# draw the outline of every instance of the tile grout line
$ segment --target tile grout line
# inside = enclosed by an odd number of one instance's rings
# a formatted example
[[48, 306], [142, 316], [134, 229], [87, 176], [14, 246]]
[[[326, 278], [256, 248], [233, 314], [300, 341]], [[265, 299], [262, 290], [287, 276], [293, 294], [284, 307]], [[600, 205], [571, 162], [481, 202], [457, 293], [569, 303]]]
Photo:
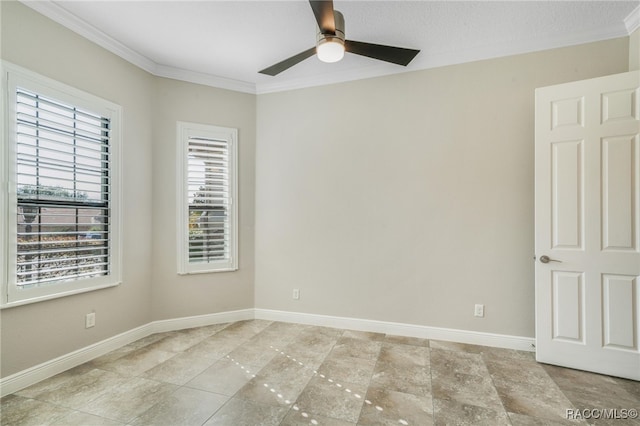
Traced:
[[[311, 370], [315, 373], [309, 379], [298, 396], [297, 396], [295, 401], [294, 401], [289, 409], [279, 424], [281, 425], [298, 401], [299, 397], [303, 394], [305, 389], [309, 386], [309, 384], [313, 378], [317, 374], [317, 370]], [[319, 364], [318, 369], [324, 363], [331, 352], [335, 347], [340, 338], [344, 335], [344, 330], [342, 330], [339, 336], [335, 341], [331, 347], [331, 348], [327, 353]]]
[[[182, 353], [186, 353], [187, 350], [220, 333], [233, 323], [228, 323], [227, 325], [211, 334], [207, 335], [195, 343], [184, 350], [177, 352], [170, 358], [157, 365], [142, 372], [142, 374], [169, 360]], [[173, 395], [183, 388], [196, 390], [213, 394], [227, 396], [213, 392], [207, 391], [201, 389], [191, 388], [185, 385], [189, 382], [180, 385], [176, 385], [176, 389], [171, 392], [171, 395]], [[153, 409], [163, 402], [161, 400], [143, 412], [137, 415], [124, 424], [129, 425], [137, 419]], [[230, 401], [232, 397], [230, 398], [209, 416], [202, 424], [203, 425]], [[162, 384], [174, 384], [153, 379], [149, 379], [139, 375], [134, 377], [155, 381]], [[204, 371], [209, 368], [214, 364], [224, 358], [224, 355], [218, 359], [214, 360]], [[141, 347], [140, 349], [144, 347], [155, 343], [163, 339], [157, 340]], [[241, 341], [238, 347], [245, 343], [245, 341]], [[201, 371], [198, 375], [202, 373]]]
[[[227, 401], [223, 404], [216, 410], [206, 419], [204, 421], [201, 426], [203, 426], [234, 399], [235, 396], [239, 393], [243, 386], [232, 395], [228, 397]], [[216, 360], [212, 365], [225, 358], [229, 356], [230, 353], [237, 349], [241, 346], [246, 342], [243, 342], [235, 348], [231, 350], [227, 353], [223, 355], [220, 359]], [[264, 331], [268, 326], [262, 329], [249, 339], [248, 338], [247, 342], [256, 336]], [[254, 378], [256, 377], [260, 370], [259, 370], [254, 374]], [[273, 324], [275, 321], [271, 321], [269, 325]]]
[[[253, 379], [258, 377], [259, 373], [266, 367], [267, 364], [263, 366], [254, 373], [247, 373], [252, 374], [252, 378], [246, 383], [237, 390], [234, 394], [230, 396], [226, 402], [213, 413], [211, 415], [203, 424], [205, 424], [236, 397], [241, 390]], [[245, 343], [244, 341], [242, 344], [230, 351], [226, 354], [221, 357], [220, 360], [227, 358], [233, 361], [233, 359], [229, 358], [230, 353], [237, 349]], [[251, 403], [261, 405], [268, 405], [258, 401], [247, 400], [241, 397], [237, 397], [240, 399], [251, 402]], [[283, 417], [283, 419], [280, 423], [284, 420], [291, 410], [290, 406], [287, 411]], [[268, 327], [266, 327], [255, 334], [252, 338], [257, 336], [264, 331]], [[303, 330], [299, 330], [295, 336], [299, 335]], [[275, 323], [275, 321], [271, 321], [271, 324]], [[274, 356], [269, 362], [275, 358]], [[295, 337], [290, 340], [295, 340]]]
[[435, 402], [435, 398], [433, 394], [433, 374], [432, 357], [432, 353], [431, 340], [428, 340], [429, 358], [429, 373], [430, 387], [430, 391], [432, 404], [432, 415], [433, 423], [435, 426], [436, 422], [436, 415]]
[[505, 407], [503, 399], [498, 391], [498, 389], [494, 381], [494, 377], [489, 370], [485, 357], [481, 354], [480, 358], [481, 357], [483, 365], [486, 371], [491, 382], [491, 384], [497, 395], [506, 418], [510, 425], [514, 425], [513, 424], [511, 417]]
[[[364, 400], [362, 404], [358, 413], [358, 420], [356, 421], [356, 425], [359, 421], [362, 414], [362, 410], [364, 409], [365, 403], [370, 400], [367, 397], [371, 384], [372, 380], [376, 370], [376, 366], [377, 366], [380, 358], [380, 354], [382, 350], [382, 344], [381, 344], [376, 356], [376, 361], [374, 365], [373, 370], [369, 378], [368, 384], [365, 391], [365, 395], [363, 397]], [[384, 339], [381, 341], [384, 342]], [[386, 337], [386, 333], [384, 336]]]
[[[280, 423], [281, 426], [282, 424], [293, 408], [294, 405], [296, 405], [297, 401], [309, 384], [314, 376], [311, 376], [300, 393], [296, 398], [296, 399], [291, 406], [283, 418]], [[326, 358], [331, 351], [335, 346], [337, 342], [338, 339], [336, 339], [336, 343], [334, 343], [330, 350], [327, 353], [320, 364], [321, 365], [326, 359]], [[344, 332], [340, 333], [343, 334]]]

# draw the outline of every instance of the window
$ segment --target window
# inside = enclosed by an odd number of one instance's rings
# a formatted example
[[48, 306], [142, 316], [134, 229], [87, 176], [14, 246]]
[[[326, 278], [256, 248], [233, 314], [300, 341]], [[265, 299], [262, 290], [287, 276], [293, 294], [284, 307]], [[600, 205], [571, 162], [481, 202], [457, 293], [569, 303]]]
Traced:
[[178, 170], [178, 273], [182, 274], [237, 270], [237, 264], [237, 130], [201, 124], [178, 122], [177, 126]]
[[7, 157], [8, 203], [4, 213], [9, 238], [6, 274], [8, 283], [3, 304], [9, 305], [41, 300], [118, 284], [120, 279], [119, 242], [118, 139], [120, 108], [109, 102], [14, 66], [5, 63], [7, 88]]

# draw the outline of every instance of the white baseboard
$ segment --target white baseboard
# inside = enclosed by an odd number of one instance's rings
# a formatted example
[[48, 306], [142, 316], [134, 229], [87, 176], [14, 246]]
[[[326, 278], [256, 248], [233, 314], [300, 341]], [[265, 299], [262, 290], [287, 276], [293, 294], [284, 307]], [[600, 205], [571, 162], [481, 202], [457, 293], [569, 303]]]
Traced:
[[0, 379], [0, 397], [3, 397], [50, 377], [82, 364], [128, 344], [152, 334], [151, 324], [147, 324], [136, 328], [72, 352]]
[[152, 333], [156, 333], [172, 331], [223, 323], [254, 319], [254, 309], [244, 309], [242, 310], [230, 311], [203, 315], [163, 320], [155, 321], [151, 323], [153, 329]]
[[374, 332], [404, 336], [466, 343], [528, 351], [533, 351], [534, 338], [433, 327], [400, 323], [313, 314], [261, 309], [246, 309], [196, 316], [156, 321], [144, 325], [19, 372], [0, 379], [0, 396], [5, 396], [91, 360], [140, 339], [156, 333], [250, 319], [260, 319], [348, 329], [353, 330]]
[[250, 319], [254, 319], [254, 309], [249, 309], [166, 320], [155, 321], [120, 334], [35, 366], [0, 379], [0, 397], [5, 396], [18, 391], [38, 382], [89, 361], [135, 341], [155, 333], [171, 331], [202, 326]]
[[389, 334], [403, 336], [481, 345], [526, 351], [534, 351], [534, 338], [471, 331], [391, 322], [303, 313], [261, 309], [255, 309], [255, 318], [269, 320], [323, 326]]

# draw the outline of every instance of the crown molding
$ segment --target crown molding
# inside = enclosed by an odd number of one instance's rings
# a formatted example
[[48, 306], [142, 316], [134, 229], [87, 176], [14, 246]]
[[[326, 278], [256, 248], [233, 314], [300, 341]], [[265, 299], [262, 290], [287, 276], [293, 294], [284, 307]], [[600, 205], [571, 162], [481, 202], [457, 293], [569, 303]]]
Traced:
[[20, 0], [21, 3], [41, 14], [100, 46], [129, 62], [150, 73], [155, 74], [156, 63], [109, 36], [56, 4], [50, 0]]
[[208, 74], [191, 71], [158, 64], [111, 37], [50, 0], [18, 0], [23, 4], [85, 38], [136, 66], [158, 77], [163, 77], [225, 89], [253, 94], [256, 92], [254, 83], [231, 79]]
[[60, 24], [155, 76], [174, 79], [229, 90], [252, 94], [264, 94], [319, 86], [359, 80], [439, 67], [558, 48], [628, 36], [640, 27], [640, 5], [636, 8], [620, 23], [586, 32], [545, 37], [532, 39], [525, 42], [519, 41], [475, 47], [454, 52], [433, 53], [425, 52], [417, 57], [408, 68], [392, 67], [386, 64], [376, 64], [366, 68], [352, 69], [341, 72], [275, 82], [256, 83], [232, 79], [158, 64], [128, 47], [87, 23], [50, 0], [18, 0], [28, 7]]
[[221, 77], [210, 74], [201, 73], [172, 67], [163, 65], [156, 65], [154, 75], [160, 77], [169, 78], [223, 89], [252, 94], [256, 94], [256, 86], [254, 83]]
[[640, 27], [640, 4], [624, 19], [624, 23], [627, 30], [628, 35], [630, 35]]

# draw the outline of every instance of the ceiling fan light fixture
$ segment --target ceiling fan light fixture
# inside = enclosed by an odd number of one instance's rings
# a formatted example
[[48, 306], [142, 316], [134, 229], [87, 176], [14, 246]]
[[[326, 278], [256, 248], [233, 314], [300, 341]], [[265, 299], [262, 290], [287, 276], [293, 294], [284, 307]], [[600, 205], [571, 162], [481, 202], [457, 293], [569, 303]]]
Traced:
[[344, 56], [345, 50], [344, 41], [337, 37], [331, 37], [318, 41], [316, 49], [318, 59], [324, 62], [328, 63], [332, 63], [340, 61]]
[[324, 29], [318, 28], [316, 40], [316, 51], [318, 59], [327, 63], [332, 63], [340, 61], [344, 57], [345, 51], [345, 26], [344, 17], [339, 11], [331, 10], [334, 20], [334, 29]]

